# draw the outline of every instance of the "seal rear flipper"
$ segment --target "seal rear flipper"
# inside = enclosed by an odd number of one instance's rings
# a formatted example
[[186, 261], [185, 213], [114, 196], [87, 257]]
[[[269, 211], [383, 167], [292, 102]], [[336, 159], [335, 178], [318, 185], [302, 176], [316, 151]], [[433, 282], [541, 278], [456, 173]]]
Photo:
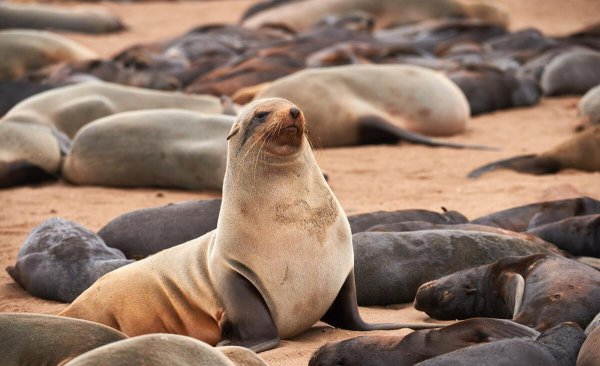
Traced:
[[511, 158], [490, 163], [485, 165], [470, 172], [467, 176], [469, 178], [476, 178], [488, 172], [503, 168], [510, 169], [518, 172], [538, 175], [555, 173], [562, 169], [560, 162], [554, 158], [546, 157], [541, 157], [534, 154], [524, 155]]
[[405, 328], [409, 328], [414, 330], [436, 328], [444, 327], [446, 325], [438, 324], [429, 324], [425, 323], [419, 324], [391, 323], [368, 324], [360, 316], [357, 302], [354, 269], [352, 269], [333, 303], [321, 320], [331, 325], [342, 329], [363, 331], [374, 330], [388, 330]]
[[499, 295], [503, 300], [514, 319], [519, 311], [523, 300], [525, 284], [525, 280], [520, 274], [512, 272], [505, 272], [499, 277], [498, 282], [500, 286], [499, 291]]
[[411, 132], [394, 125], [383, 118], [378, 116], [371, 115], [359, 117], [358, 126], [359, 144], [394, 144], [401, 140], [407, 141], [412, 143], [425, 145], [435, 147], [447, 147], [461, 149], [492, 150], [498, 150], [496, 148], [480, 145], [461, 144], [439, 141], [417, 133]]
[[57, 179], [58, 177], [27, 161], [23, 160], [8, 162], [0, 162], [0, 188], [7, 188], [20, 185], [40, 183], [44, 181]]
[[276, 347], [279, 343], [278, 330], [274, 322], [264, 299], [254, 285], [247, 279], [236, 272], [228, 271], [223, 281], [223, 292], [221, 300], [224, 308], [224, 315], [219, 324], [221, 331], [221, 341], [217, 346], [239, 346], [249, 348], [255, 352], [267, 351]]

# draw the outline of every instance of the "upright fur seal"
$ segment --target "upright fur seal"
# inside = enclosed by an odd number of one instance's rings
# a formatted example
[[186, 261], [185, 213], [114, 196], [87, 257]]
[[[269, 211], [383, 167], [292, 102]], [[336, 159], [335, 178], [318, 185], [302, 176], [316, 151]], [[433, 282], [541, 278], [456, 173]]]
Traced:
[[507, 256], [518, 255], [527, 255], [539, 253], [552, 253], [548, 248], [529, 241], [512, 237], [490, 233], [454, 230], [424, 230], [412, 232], [396, 233], [363, 232], [353, 235], [355, 272], [358, 304], [362, 306], [377, 305], [387, 305], [408, 302], [413, 300], [419, 286], [427, 282], [457, 271], [494, 262]]
[[128, 338], [125, 334], [103, 325], [83, 320], [39, 314], [7, 313], [0, 313], [0, 352], [3, 366], [42, 365], [61, 365], [65, 362], [81, 354], [110, 343], [119, 341]]
[[60, 315], [91, 320], [114, 327], [129, 335], [164, 332], [188, 335], [212, 344], [245, 346], [258, 352], [276, 347], [280, 338], [292, 337], [304, 331], [320, 319], [336, 327], [356, 330], [389, 329], [410, 326], [405, 324], [367, 324], [359, 317], [354, 280], [352, 238], [347, 218], [317, 165], [305, 135], [305, 123], [303, 113], [291, 102], [280, 99], [270, 99], [251, 103], [241, 110], [228, 138], [227, 168], [223, 188], [223, 198], [217, 228], [199, 238], [166, 250], [105, 275], [64, 310]]
[[421, 362], [418, 366], [470, 366], [474, 365], [483, 366], [503, 366], [526, 365], [560, 366], [575, 365], [578, 353], [585, 339], [585, 335], [579, 326], [573, 323], [562, 323], [544, 332], [534, 341], [526, 339], [510, 339], [487, 343], [464, 348]]
[[[63, 166], [63, 176], [69, 181], [77, 184], [131, 187], [150, 186], [173, 187], [188, 189], [221, 189], [225, 173], [227, 144], [225, 139], [234, 120], [233, 116], [219, 115], [210, 115], [178, 109], [167, 109], [153, 110], [146, 110], [118, 113], [95, 121], [82, 128], [76, 135], [70, 152]], [[141, 138], [144, 143], [138, 145]]]
[[255, 99], [274, 97], [286, 98], [299, 106], [307, 115], [310, 139], [314, 146], [323, 147], [348, 146], [360, 144], [385, 143], [394, 143], [401, 140], [433, 146], [441, 146], [463, 148], [467, 146], [433, 140], [420, 134], [443, 135], [451, 135], [463, 132], [470, 114], [468, 102], [459, 88], [441, 73], [416, 66], [404, 65], [353, 65], [316, 69], [307, 69], [277, 80], [258, 93]]
[[[28, 72], [59, 62], [69, 62], [87, 60], [99, 57], [95, 52], [61, 35], [45, 31], [40, 31], [20, 29], [0, 30], [0, 55], [2, 62], [0, 62], [0, 79], [7, 80], [12, 80], [21, 78]], [[2, 7], [5, 3], [0, 3], [0, 14]]]
[[117, 249], [107, 247], [101, 238], [79, 224], [60, 218], [52, 218], [34, 228], [19, 251], [15, 266], [10, 266], [6, 269], [10, 276], [28, 292], [34, 296], [46, 299], [64, 302], [71, 302], [99, 278], [108, 272], [132, 262], [126, 259], [122, 252]]
[[201, 366], [266, 366], [265, 362], [257, 355], [247, 349], [228, 350], [232, 353], [232, 359], [236, 357], [239, 363], [235, 362], [217, 348], [211, 346], [205, 343], [189, 337], [172, 334], [150, 334], [131, 338], [103, 346], [83, 354], [66, 363], [65, 366], [126, 366], [133, 365], [156, 366], [170, 365], [175, 366], [188, 366], [192, 365]]
[[575, 169], [592, 172], [596, 172], [600, 171], [600, 125], [595, 125], [577, 134], [561, 144], [550, 150], [540, 154], [523, 155], [490, 163], [483, 166], [472, 171], [468, 174], [468, 178], [476, 178], [485, 173], [501, 168], [510, 169], [521, 173], [536, 174], [548, 174], [555, 173], [564, 169]]
[[585, 328], [600, 311], [600, 272], [586, 265], [559, 256], [544, 254], [537, 254], [524, 257], [508, 257], [491, 264], [461, 271], [424, 284], [418, 289], [414, 307], [437, 319], [462, 319], [481, 316], [503, 318], [511, 318], [515, 321], [542, 331], [550, 328], [562, 322], [574, 322]]
[[19, 103], [4, 116], [1, 121], [32, 122], [54, 126], [72, 138], [78, 130], [91, 121], [120, 112], [147, 109], [178, 108], [207, 113], [221, 113], [223, 108], [218, 98], [210, 96], [193, 96], [180, 93], [156, 91], [101, 82], [90, 82], [58, 88], [38, 94]]
[[517, 338], [535, 339], [539, 336], [539, 332], [523, 325], [508, 320], [484, 318], [473, 318], [449, 325], [441, 329], [421, 330], [410, 333], [404, 337], [384, 336], [361, 336], [338, 342], [328, 343], [321, 347], [314, 353], [309, 362], [309, 366], [410, 366], [427, 359], [463, 348], [483, 343], [494, 342], [502, 339]]
[[14, 28], [37, 29], [52, 29], [97, 34], [114, 32], [123, 30], [124, 26], [118, 18], [107, 11], [103, 9], [61, 9], [57, 7], [35, 4], [14, 4], [3, 2], [0, 5], [0, 29]]

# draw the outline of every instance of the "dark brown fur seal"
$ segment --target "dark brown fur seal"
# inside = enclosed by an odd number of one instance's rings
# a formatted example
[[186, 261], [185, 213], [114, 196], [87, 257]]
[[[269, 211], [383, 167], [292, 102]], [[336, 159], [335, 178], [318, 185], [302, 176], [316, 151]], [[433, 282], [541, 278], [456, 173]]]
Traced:
[[510, 339], [476, 345], [435, 357], [417, 364], [421, 366], [470, 366], [474, 365], [483, 366], [541, 365], [548, 366], [574, 366], [581, 346], [585, 340], [585, 336], [579, 325], [572, 323], [562, 323], [542, 333], [535, 341], [524, 339]]
[[7, 267], [7, 271], [14, 280], [33, 296], [63, 302], [71, 302], [98, 279], [108, 272], [132, 262], [126, 259], [122, 252], [117, 249], [107, 247], [100, 237], [82, 226], [73, 222], [60, 218], [52, 218], [34, 228], [19, 251], [15, 265]]
[[510, 169], [522, 173], [534, 174], [538, 175], [543, 174], [552, 174], [564, 169], [576, 169], [591, 172], [596, 172], [600, 171], [600, 124], [589, 128], [550, 150], [540, 154], [519, 156], [487, 164], [470, 172], [468, 178], [477, 178], [482, 175], [500, 168]]
[[576, 216], [567, 218], [532, 228], [528, 233], [532, 234], [544, 240], [552, 243], [558, 247], [573, 255], [580, 256], [588, 256], [600, 258], [600, 213], [594, 215]]
[[401, 233], [386, 233], [366, 232], [353, 235], [354, 257], [358, 304], [363, 306], [378, 305], [387, 305], [412, 301], [419, 287], [426, 282], [454, 272], [484, 264], [491, 263], [507, 256], [516, 255], [528, 255], [538, 253], [552, 253], [547, 248], [526, 240], [490, 233], [450, 230], [426, 230]]
[[0, 318], [0, 352], [2, 356], [2, 365], [7, 366], [36, 365], [61, 365], [65, 362], [79, 355], [107, 344], [119, 341], [128, 338], [125, 334], [103, 325], [83, 320], [39, 314], [27, 314], [1, 313]]
[[519, 338], [534, 339], [539, 336], [539, 332], [523, 325], [508, 320], [484, 318], [475, 318], [458, 322], [439, 329], [415, 331], [403, 337], [383, 336], [361, 336], [338, 342], [328, 343], [317, 350], [310, 359], [308, 366], [410, 366], [433, 357], [467, 347], [483, 343], [494, 342], [502, 339]]
[[497, 227], [517, 232], [523, 232], [539, 226], [574, 216], [578, 216], [600, 214], [600, 201], [594, 199], [590, 197], [579, 197], [577, 198], [533, 203], [504, 210], [480, 217], [471, 221], [474, 224], [484, 225]]
[[419, 288], [415, 300], [415, 308], [437, 319], [463, 319], [480, 316], [512, 319], [517, 322], [543, 331], [563, 322], [574, 322], [585, 328], [600, 311], [600, 272], [586, 265], [559, 256], [543, 254], [538, 254], [525, 257], [508, 257], [491, 264], [461, 271], [424, 284]]
[[467, 218], [457, 211], [449, 211], [442, 207], [443, 213], [420, 209], [389, 211], [378, 211], [352, 215], [348, 217], [353, 234], [366, 231], [373, 226], [377, 225], [388, 224], [407, 221], [422, 221], [435, 224], [457, 224], [469, 222]]

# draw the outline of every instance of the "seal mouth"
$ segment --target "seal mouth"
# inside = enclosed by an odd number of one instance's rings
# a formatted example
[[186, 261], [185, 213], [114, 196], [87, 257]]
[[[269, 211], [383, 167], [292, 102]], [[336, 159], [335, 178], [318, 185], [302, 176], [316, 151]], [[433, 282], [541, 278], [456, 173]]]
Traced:
[[266, 149], [269, 153], [281, 156], [290, 155], [298, 151], [302, 144], [304, 132], [304, 121], [301, 119], [289, 119], [273, 125], [271, 128], [272, 133], [269, 133], [267, 138], [268, 142]]

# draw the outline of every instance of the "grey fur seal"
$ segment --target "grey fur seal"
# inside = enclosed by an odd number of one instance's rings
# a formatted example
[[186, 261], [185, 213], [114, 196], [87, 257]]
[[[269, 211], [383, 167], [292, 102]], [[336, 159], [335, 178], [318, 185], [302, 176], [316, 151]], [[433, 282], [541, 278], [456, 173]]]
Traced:
[[479, 344], [498, 341], [502, 339], [519, 338], [534, 339], [539, 336], [539, 332], [523, 325], [508, 320], [485, 318], [474, 318], [455, 323], [440, 329], [420, 330], [410, 333], [404, 337], [384, 336], [361, 336], [337, 342], [328, 343], [316, 350], [309, 362], [309, 366], [335, 366], [339, 365], [350, 366], [411, 366], [427, 359], [467, 347]]
[[96, 120], [80, 130], [75, 137], [70, 151], [63, 166], [63, 176], [72, 183], [83, 185], [98, 185], [128, 187], [150, 186], [173, 187], [188, 189], [221, 189], [225, 173], [227, 145], [226, 139], [235, 117], [223, 115], [208, 115], [192, 111], [173, 109], [154, 109], [119, 113]]
[[544, 69], [540, 82], [541, 87], [545, 95], [558, 95], [571, 94], [582, 95], [592, 88], [600, 84], [600, 71], [598, 67], [600, 63], [600, 52], [587, 49], [576, 48], [558, 55], [551, 60]]
[[592, 125], [596, 125], [600, 124], [600, 84], [587, 92], [582, 98], [578, 104], [578, 114], [581, 122], [583, 126]]
[[251, 103], [242, 109], [228, 136], [227, 168], [223, 186], [223, 197], [217, 228], [199, 238], [163, 251], [105, 275], [64, 310], [60, 315], [91, 320], [114, 327], [129, 335], [166, 332], [191, 336], [212, 344], [245, 346], [257, 352], [277, 347], [280, 338], [292, 337], [304, 331], [320, 320], [337, 327], [358, 330], [436, 327], [430, 324], [367, 324], [359, 317], [354, 280], [352, 238], [348, 221], [339, 203], [333, 194], [316, 163], [305, 134], [306, 127], [303, 113], [289, 101], [275, 98]]
[[593, 215], [589, 215], [569, 217], [561, 220], [538, 226], [527, 231], [532, 234], [544, 240], [552, 243], [563, 250], [575, 256], [588, 256], [600, 258], [600, 213]]
[[[59, 62], [70, 62], [94, 59], [98, 57], [97, 53], [61, 35], [45, 31], [40, 31], [20, 29], [12, 29], [10, 30], [0, 30], [0, 56], [3, 60], [0, 64], [0, 79], [7, 80], [15, 80], [21, 78], [31, 71]], [[2, 11], [2, 7], [6, 3], [0, 4], [0, 14]]]
[[2, 355], [2, 366], [43, 365], [61, 365], [79, 355], [107, 344], [125, 339], [126, 335], [107, 326], [83, 320], [39, 314], [7, 313], [0, 313], [0, 351]]
[[[348, 146], [362, 144], [385, 143], [394, 143], [402, 140], [432, 146], [485, 148], [480, 146], [470, 146], [434, 140], [422, 135], [451, 135], [463, 132], [470, 114], [468, 102], [459, 88], [441, 73], [420, 67], [408, 65], [354, 65], [315, 69], [307, 69], [277, 80], [257, 93], [255, 99], [278, 97], [287, 99], [298, 105], [306, 114], [309, 125], [310, 140], [314, 146], [323, 147]], [[332, 109], [338, 112], [332, 114]]]
[[237, 347], [226, 351], [232, 356], [229, 357], [219, 349], [193, 338], [174, 334], [150, 334], [134, 337], [106, 345], [90, 351], [79, 356], [66, 363], [65, 366], [126, 366], [133, 365], [156, 366], [170, 365], [177, 366], [187, 366], [191, 365], [204, 366], [266, 366], [266, 364], [260, 357], [250, 350]]
[[473, 365], [492, 366], [533, 365], [558, 366], [575, 365], [578, 353], [585, 340], [585, 335], [577, 324], [567, 322], [558, 325], [542, 333], [535, 341], [524, 339], [510, 339], [481, 344], [464, 348], [429, 359], [418, 364], [420, 366], [469, 366]]
[[380, 211], [370, 212], [352, 215], [348, 217], [353, 234], [366, 231], [376, 225], [392, 224], [393, 223], [411, 221], [422, 221], [437, 224], [457, 224], [469, 222], [467, 218], [457, 211], [449, 211], [442, 207], [442, 213], [420, 209], [388, 211]]
[[47, 220], [33, 229], [19, 251], [15, 265], [5, 268], [11, 277], [28, 292], [34, 296], [46, 299], [64, 302], [71, 302], [98, 279], [110, 271], [133, 262], [126, 259], [122, 252], [116, 249], [107, 247], [100, 237], [77, 223], [60, 218], [53, 218]]
[[427, 282], [457, 271], [494, 262], [507, 256], [516, 255], [528, 255], [538, 253], [552, 253], [549, 249], [529, 241], [497, 234], [454, 230], [425, 230], [416, 232], [394, 233], [365, 232], [353, 235], [355, 272], [358, 304], [362, 306], [395, 304], [413, 301], [418, 287]]
[[51, 29], [96, 34], [115, 32], [125, 29], [123, 24], [118, 17], [103, 9], [63, 9], [53, 6], [34, 4], [14, 4], [3, 2], [0, 5], [0, 29], [14, 28], [35, 29]]
[[28, 122], [54, 126], [72, 138], [76, 132], [91, 121], [120, 112], [148, 109], [176, 108], [214, 114], [222, 113], [223, 108], [218, 98], [210, 96], [193, 96], [180, 93], [156, 91], [102, 82], [90, 82], [53, 89], [31, 97], [18, 104], [5, 115], [1, 121]]
[[536, 254], [524, 257], [507, 257], [494, 263], [461, 271], [424, 284], [418, 289], [414, 304], [416, 309], [420, 310], [437, 319], [462, 319], [481, 316], [501, 318], [511, 318], [515, 321], [541, 331], [548, 329], [562, 322], [574, 322], [585, 328], [600, 311], [600, 272], [588, 266], [566, 258], [547, 254]]
[[591, 172], [596, 172], [600, 171], [600, 125], [595, 125], [577, 134], [554, 148], [540, 154], [531, 154], [514, 157], [490, 163], [471, 171], [468, 175], [469, 178], [477, 178], [482, 175], [500, 168], [510, 169], [521, 173], [536, 174], [552, 174], [564, 169], [576, 169]]
[[221, 204], [221, 198], [206, 200], [180, 202], [164, 206], [142, 209], [126, 213], [112, 220], [99, 230], [98, 234], [108, 246], [121, 250], [127, 258], [141, 259], [178, 244], [186, 242], [199, 237], [216, 228]]
[[538, 202], [511, 208], [480, 217], [471, 221], [474, 224], [484, 225], [497, 227], [517, 232], [523, 232], [539, 226], [574, 216], [580, 216], [596, 214], [600, 214], [600, 201], [590, 197], [579, 197], [577, 198]]

